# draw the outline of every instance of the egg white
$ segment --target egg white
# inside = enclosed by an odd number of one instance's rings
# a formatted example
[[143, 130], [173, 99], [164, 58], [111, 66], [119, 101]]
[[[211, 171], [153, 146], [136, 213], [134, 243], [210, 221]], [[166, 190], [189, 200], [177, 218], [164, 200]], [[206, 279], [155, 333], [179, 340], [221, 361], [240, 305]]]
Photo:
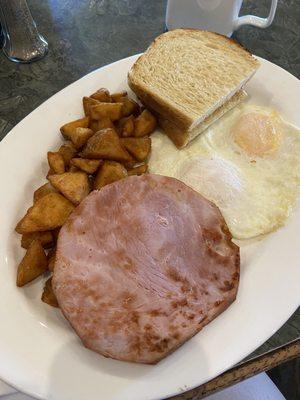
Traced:
[[[300, 188], [300, 130], [283, 120], [276, 111], [263, 107], [243, 104], [228, 113], [189, 144], [186, 148], [179, 150], [172, 143], [167, 136], [159, 132], [152, 135], [152, 152], [149, 164], [150, 172], [174, 177], [181, 180], [217, 205], [221, 211], [233, 236], [238, 239], [245, 239], [268, 233], [283, 225], [289, 214]], [[241, 116], [248, 113], [255, 113], [255, 115], [266, 115], [275, 126], [280, 134], [276, 149], [271, 152], [262, 155], [250, 154], [236, 143], [233, 133], [234, 126]]]

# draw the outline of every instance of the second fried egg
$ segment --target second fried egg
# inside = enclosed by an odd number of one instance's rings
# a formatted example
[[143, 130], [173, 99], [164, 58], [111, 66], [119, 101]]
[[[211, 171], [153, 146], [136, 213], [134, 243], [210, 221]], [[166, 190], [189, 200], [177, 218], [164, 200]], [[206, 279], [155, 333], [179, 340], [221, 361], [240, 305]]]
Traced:
[[185, 149], [177, 150], [168, 137], [157, 131], [152, 137], [152, 153], [149, 164], [150, 172], [174, 177], [181, 180], [212, 201], [219, 207], [233, 236], [239, 239], [252, 238], [272, 231], [283, 225], [294, 203], [300, 188], [300, 130], [283, 120], [277, 111], [263, 107], [245, 104], [235, 108], [215, 123], [201, 135], [195, 139]]

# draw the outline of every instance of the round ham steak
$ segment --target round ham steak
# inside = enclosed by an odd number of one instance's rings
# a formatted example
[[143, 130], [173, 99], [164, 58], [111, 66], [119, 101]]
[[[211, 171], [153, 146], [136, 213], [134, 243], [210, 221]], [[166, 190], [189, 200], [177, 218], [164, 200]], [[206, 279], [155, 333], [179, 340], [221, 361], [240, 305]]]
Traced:
[[81, 339], [85, 346], [105, 356], [127, 361], [145, 363], [156, 363], [197, 333], [210, 321], [222, 312], [235, 300], [239, 279], [239, 249], [231, 240], [231, 235], [219, 210], [215, 205], [181, 182], [173, 178], [150, 174], [141, 176], [134, 176], [118, 181], [90, 194], [76, 209], [62, 228], [59, 235], [53, 281], [53, 287], [61, 310]]

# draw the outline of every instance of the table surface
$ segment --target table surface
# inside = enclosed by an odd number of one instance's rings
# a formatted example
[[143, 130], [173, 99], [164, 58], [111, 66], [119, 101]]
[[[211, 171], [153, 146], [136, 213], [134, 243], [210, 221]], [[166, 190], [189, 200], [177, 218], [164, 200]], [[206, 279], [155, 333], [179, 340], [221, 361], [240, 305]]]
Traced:
[[[137, 0], [67, 0], [63, 1], [53, 0], [27, 0], [40, 31], [49, 42], [49, 53], [43, 60], [27, 65], [20, 65], [10, 62], [0, 53], [0, 141], [22, 118], [55, 93], [86, 74], [102, 66], [131, 55], [142, 52], [155, 37], [164, 31], [166, 0], [153, 0], [149, 1]], [[279, 0], [277, 12], [272, 26], [264, 30], [247, 26], [242, 28], [234, 34], [234, 38], [255, 54], [271, 61], [287, 70], [299, 78], [300, 72], [300, 0]], [[265, 370], [290, 358], [300, 355], [300, 308], [288, 322], [263, 345], [227, 373], [200, 388], [176, 397], [176, 399], [199, 399], [209, 393], [260, 371]], [[251, 1], [246, 0], [243, 6], [241, 14], [251, 13], [262, 16], [267, 16], [270, 0]]]

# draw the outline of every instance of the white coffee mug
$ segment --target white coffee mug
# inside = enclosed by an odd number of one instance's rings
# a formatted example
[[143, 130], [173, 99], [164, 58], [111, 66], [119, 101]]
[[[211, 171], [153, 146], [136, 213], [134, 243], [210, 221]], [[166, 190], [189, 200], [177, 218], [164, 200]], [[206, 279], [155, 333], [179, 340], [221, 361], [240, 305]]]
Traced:
[[266, 28], [272, 23], [277, 6], [277, 0], [271, 0], [271, 8], [268, 18], [262, 18], [252, 15], [248, 15], [239, 17], [239, 13], [242, 5], [243, 0], [168, 0], [166, 16], [166, 26], [168, 30], [179, 28], [197, 28], [216, 32], [227, 36], [231, 36], [234, 30], [238, 29], [241, 25], [252, 25], [261, 28]]

